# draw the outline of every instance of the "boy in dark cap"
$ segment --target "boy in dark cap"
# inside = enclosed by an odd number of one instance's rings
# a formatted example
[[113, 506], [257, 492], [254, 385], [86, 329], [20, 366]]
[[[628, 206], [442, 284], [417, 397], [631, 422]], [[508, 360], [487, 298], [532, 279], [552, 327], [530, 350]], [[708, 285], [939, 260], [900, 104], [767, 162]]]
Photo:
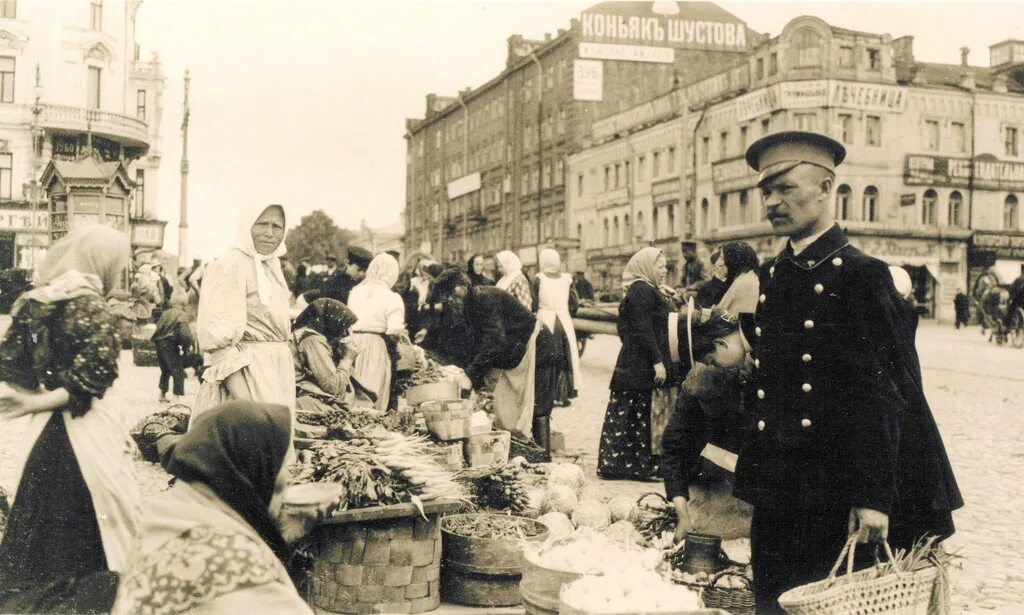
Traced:
[[347, 249], [347, 264], [344, 271], [336, 271], [326, 277], [321, 296], [338, 300], [347, 305], [351, 290], [365, 278], [366, 271], [373, 256], [367, 249], [356, 246], [352, 246]]
[[787, 589], [825, 578], [850, 533], [856, 532], [861, 543], [887, 540], [895, 548], [908, 548], [922, 535], [950, 536], [954, 531], [951, 512], [963, 504], [935, 422], [921, 390], [920, 370], [913, 341], [906, 334], [906, 315], [886, 264], [854, 248], [833, 218], [832, 192], [836, 168], [845, 158], [844, 146], [823, 134], [793, 131], [773, 134], [754, 142], [746, 152], [747, 163], [757, 172], [766, 215], [776, 235], [788, 238], [782, 253], [760, 266], [760, 291], [751, 340], [754, 368], [747, 397], [750, 425], [737, 461], [735, 494], [754, 506], [751, 539], [757, 613], [782, 613], [778, 599]]

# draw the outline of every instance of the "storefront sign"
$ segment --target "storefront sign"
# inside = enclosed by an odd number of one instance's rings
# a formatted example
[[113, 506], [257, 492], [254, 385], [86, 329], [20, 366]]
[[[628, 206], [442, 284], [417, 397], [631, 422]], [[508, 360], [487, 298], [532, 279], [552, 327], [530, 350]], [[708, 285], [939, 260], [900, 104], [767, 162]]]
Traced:
[[164, 233], [166, 221], [154, 220], [133, 220], [131, 229], [132, 247], [158, 249], [162, 248], [164, 241]]
[[644, 46], [657, 46], [686, 49], [720, 50], [741, 52], [747, 49], [746, 24], [738, 20], [723, 21], [720, 13], [702, 5], [706, 3], [676, 2], [605, 2], [585, 11], [581, 15], [582, 41]]
[[995, 254], [996, 258], [1024, 260], [1024, 234], [975, 232], [972, 239], [972, 248]]
[[647, 46], [581, 42], [579, 48], [579, 57], [603, 60], [616, 60], [672, 64], [675, 60], [675, 50], [670, 47], [653, 47]]
[[831, 80], [830, 85], [830, 92], [829, 101], [831, 106], [870, 111], [901, 113], [906, 109], [908, 96], [906, 87], [893, 85]]
[[[38, 230], [43, 231], [49, 229], [49, 224], [50, 216], [48, 211], [44, 210], [34, 212], [34, 217], [32, 210], [22, 210], [0, 209], [0, 231], [25, 231]], [[35, 225], [33, 225], [33, 216], [35, 219]]]
[[831, 106], [869, 111], [901, 113], [905, 110], [907, 101], [906, 88], [899, 86], [830, 80], [812, 80], [784, 82], [756, 90], [736, 98], [737, 117], [739, 121], [744, 121], [765, 113], [781, 109], [817, 108]]
[[755, 187], [757, 183], [757, 173], [753, 171], [747, 163], [744, 156], [712, 163], [712, 174], [713, 190], [718, 194]]
[[605, 138], [620, 132], [626, 131], [633, 127], [650, 123], [655, 120], [670, 116], [678, 110], [681, 104], [680, 92], [678, 90], [604, 119], [594, 122], [592, 129], [592, 135], [597, 139]]
[[923, 155], [907, 155], [904, 174], [905, 182], [909, 185], [943, 186], [967, 188], [970, 183], [973, 170], [973, 188], [997, 190], [1024, 190], [1024, 163], [989, 159], [974, 160], [973, 166], [970, 158], [954, 158]]
[[481, 176], [479, 172], [476, 172], [451, 181], [447, 185], [447, 193], [448, 199], [453, 199], [478, 190], [481, 188]]
[[900, 197], [900, 206], [914, 206], [916, 203], [916, 194], [902, 194]]
[[574, 60], [573, 93], [574, 100], [581, 101], [601, 101], [603, 97], [603, 65], [601, 61], [578, 59]]
[[727, 93], [747, 88], [749, 84], [749, 72], [747, 64], [743, 63], [729, 70], [692, 83], [683, 88], [686, 101], [691, 105], [698, 105], [705, 101], [719, 97]]

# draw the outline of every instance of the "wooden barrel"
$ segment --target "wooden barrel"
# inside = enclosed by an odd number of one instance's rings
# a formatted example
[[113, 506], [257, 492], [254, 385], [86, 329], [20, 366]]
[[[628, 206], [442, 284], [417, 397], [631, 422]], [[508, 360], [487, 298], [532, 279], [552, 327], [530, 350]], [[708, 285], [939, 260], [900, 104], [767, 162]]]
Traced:
[[[523, 571], [523, 552], [519, 538], [481, 538], [460, 535], [446, 529], [447, 521], [464, 515], [447, 516], [442, 523], [442, 545], [441, 596], [445, 602], [463, 605], [492, 607], [517, 605], [521, 603], [520, 587]], [[545, 530], [531, 539], [541, 541], [548, 535]], [[523, 518], [524, 523], [542, 524]]]
[[525, 554], [520, 592], [525, 611], [529, 615], [558, 615], [561, 603], [560, 592], [562, 585], [569, 583], [583, 577], [583, 574], [555, 570], [544, 567], [532, 559], [531, 554]]

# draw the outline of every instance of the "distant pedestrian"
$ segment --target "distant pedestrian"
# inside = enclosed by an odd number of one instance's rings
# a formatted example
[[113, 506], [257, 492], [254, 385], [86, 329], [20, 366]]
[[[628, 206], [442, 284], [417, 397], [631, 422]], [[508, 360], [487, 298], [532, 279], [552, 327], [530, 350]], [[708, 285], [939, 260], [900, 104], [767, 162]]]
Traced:
[[189, 319], [184, 309], [187, 304], [187, 295], [181, 291], [177, 291], [172, 294], [168, 307], [161, 315], [152, 338], [155, 344], [160, 371], [159, 388], [160, 392], [159, 401], [165, 403], [171, 401], [166, 397], [170, 382], [173, 378], [173, 394], [177, 404], [184, 395], [184, 358], [191, 346], [191, 337]]
[[347, 262], [344, 272], [335, 271], [326, 275], [320, 296], [337, 300], [343, 303], [348, 304], [351, 291], [365, 279], [369, 265], [374, 255], [364, 248], [353, 246], [347, 249]]
[[704, 263], [697, 254], [697, 247], [695, 242], [689, 241], [685, 241], [680, 243], [682, 253], [684, 260], [683, 273], [681, 281], [681, 287], [689, 289], [705, 281], [709, 277], [706, 272]]
[[955, 328], [967, 327], [969, 324], [969, 298], [964, 292], [963, 287], [958, 287], [954, 300], [955, 318]]
[[482, 254], [474, 254], [467, 260], [467, 274], [470, 280], [472, 286], [494, 286], [494, 280], [487, 276], [486, 267], [486, 256]]
[[582, 271], [577, 271], [574, 275], [574, 285], [578, 296], [580, 300], [592, 301], [594, 298], [594, 289], [592, 284], [586, 277], [585, 273]]
[[696, 288], [695, 302], [698, 307], [706, 308], [710, 308], [717, 304], [723, 297], [728, 287], [726, 282], [727, 276], [727, 270], [722, 259], [722, 255], [721, 250], [716, 250], [710, 257], [713, 269], [713, 275], [707, 280], [697, 283]]
[[557, 251], [549, 248], [541, 251], [539, 259], [541, 271], [534, 279], [532, 288], [533, 304], [531, 309], [536, 313], [538, 320], [551, 332], [555, 362], [555, 383], [554, 404], [561, 407], [568, 406], [569, 400], [575, 398], [578, 390], [582, 388], [582, 380], [577, 340], [571, 317], [576, 313], [579, 303], [569, 274], [561, 271], [561, 260]]
[[364, 280], [351, 291], [349, 307], [358, 319], [352, 327], [350, 346], [356, 353], [353, 376], [364, 386], [376, 396], [376, 409], [383, 411], [394, 405], [391, 393], [391, 384], [396, 371], [397, 343], [408, 337], [405, 320], [405, 306], [400, 295], [392, 290], [399, 277], [399, 263], [387, 253], [378, 255], [371, 261]]
[[296, 269], [295, 276], [295, 280], [292, 289], [294, 297], [297, 297], [306, 291], [308, 286], [308, 278], [310, 271], [311, 263], [308, 258], [303, 258]]
[[721, 256], [716, 266], [716, 271], [725, 272], [725, 293], [715, 306], [734, 315], [742, 313], [754, 313], [758, 303], [759, 289], [759, 283], [756, 270], [759, 265], [759, 260], [755, 251], [750, 245], [744, 242], [730, 242], [721, 247]]

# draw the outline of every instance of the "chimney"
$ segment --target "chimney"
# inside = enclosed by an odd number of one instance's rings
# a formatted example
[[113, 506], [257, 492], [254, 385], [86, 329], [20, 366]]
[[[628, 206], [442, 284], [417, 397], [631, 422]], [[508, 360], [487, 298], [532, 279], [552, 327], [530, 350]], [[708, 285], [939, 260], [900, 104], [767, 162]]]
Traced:
[[968, 70], [963, 72], [959, 83], [960, 87], [969, 90], [974, 90], [976, 86], [974, 73]]
[[971, 50], [967, 47], [960, 47], [961, 61], [961, 66], [965, 67], [969, 66], [968, 61], [968, 57]]
[[550, 33], [546, 33], [545, 32], [544, 37], [545, 42], [549, 42], [551, 39], [551, 35]]
[[992, 87], [993, 92], [1000, 93], [1007, 93], [1008, 91], [1007, 84], [1008, 86], [1008, 77], [1004, 74], [999, 74], [994, 77]]
[[914, 37], [909, 35], [892, 40], [892, 46], [894, 63], [899, 64], [914, 64], [913, 43]]

